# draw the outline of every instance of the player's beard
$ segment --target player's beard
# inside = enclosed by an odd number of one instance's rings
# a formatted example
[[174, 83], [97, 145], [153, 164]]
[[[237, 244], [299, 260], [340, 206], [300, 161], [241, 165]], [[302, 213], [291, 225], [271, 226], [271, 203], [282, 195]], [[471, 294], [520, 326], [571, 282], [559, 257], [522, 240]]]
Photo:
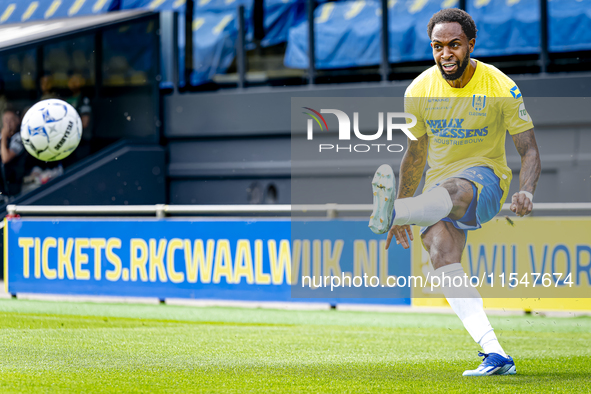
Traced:
[[444, 70], [440, 62], [437, 64], [440, 71], [444, 79], [452, 81], [459, 79], [462, 75], [467, 67], [470, 61], [470, 57], [468, 52], [461, 62], [456, 62], [457, 66], [457, 71], [451, 74], [447, 74]]

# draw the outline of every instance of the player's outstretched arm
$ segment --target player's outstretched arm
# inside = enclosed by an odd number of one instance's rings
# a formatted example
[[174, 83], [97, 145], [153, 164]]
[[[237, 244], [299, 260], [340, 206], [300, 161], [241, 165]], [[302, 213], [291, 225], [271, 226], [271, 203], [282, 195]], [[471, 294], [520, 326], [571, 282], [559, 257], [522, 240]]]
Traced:
[[397, 198], [402, 198], [413, 197], [416, 190], [421, 180], [427, 157], [428, 147], [428, 137], [426, 133], [415, 141], [408, 139], [408, 147], [403, 157], [400, 168], [399, 179], [399, 188], [397, 192]]
[[[421, 180], [427, 157], [428, 147], [428, 137], [426, 134], [413, 141], [408, 138], [408, 146], [401, 163], [399, 177], [400, 175], [399, 187], [397, 193], [397, 199], [404, 198], [413, 197], [416, 190]], [[412, 241], [413, 237], [411, 227], [408, 225], [399, 226], [393, 224], [388, 233], [386, 244], [386, 249], [388, 249], [393, 236], [396, 240], [397, 244], [401, 244], [406, 250], [410, 245], [408, 238]]]
[[539, 152], [533, 129], [523, 132], [512, 136], [514, 142], [518, 152], [521, 157], [520, 184], [520, 192], [516, 193], [512, 196], [511, 210], [519, 216], [524, 216], [530, 213], [533, 208], [533, 204], [531, 196], [534, 194], [541, 170], [541, 164]]

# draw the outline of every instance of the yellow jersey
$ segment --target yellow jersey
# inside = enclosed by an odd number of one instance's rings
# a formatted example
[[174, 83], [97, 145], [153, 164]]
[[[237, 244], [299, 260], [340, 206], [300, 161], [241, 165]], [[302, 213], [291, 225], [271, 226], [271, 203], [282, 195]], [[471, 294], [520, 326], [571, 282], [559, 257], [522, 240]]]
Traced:
[[507, 197], [512, 175], [506, 161], [505, 143], [506, 131], [513, 135], [532, 129], [533, 124], [525, 108], [522, 96], [516, 84], [508, 77], [495, 67], [474, 59], [477, 65], [474, 74], [466, 86], [462, 88], [452, 88], [444, 79], [436, 65], [428, 69], [415, 79], [407, 89], [405, 95], [405, 112], [413, 114], [417, 119], [417, 124], [409, 130], [418, 138], [428, 133], [429, 140], [428, 159], [429, 169], [427, 173], [424, 191], [470, 167], [483, 166], [491, 168], [499, 178], [503, 196], [500, 202], [501, 206]]

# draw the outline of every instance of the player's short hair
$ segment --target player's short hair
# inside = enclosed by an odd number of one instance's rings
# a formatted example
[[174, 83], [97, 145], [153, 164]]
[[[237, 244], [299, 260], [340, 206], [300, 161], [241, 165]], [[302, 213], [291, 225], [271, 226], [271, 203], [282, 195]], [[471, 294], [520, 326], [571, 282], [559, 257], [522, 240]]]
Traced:
[[468, 40], [475, 39], [477, 34], [476, 24], [470, 15], [466, 12], [457, 8], [448, 8], [439, 11], [432, 16], [428, 24], [428, 34], [430, 39], [435, 25], [442, 23], [451, 23], [455, 22], [459, 23]]

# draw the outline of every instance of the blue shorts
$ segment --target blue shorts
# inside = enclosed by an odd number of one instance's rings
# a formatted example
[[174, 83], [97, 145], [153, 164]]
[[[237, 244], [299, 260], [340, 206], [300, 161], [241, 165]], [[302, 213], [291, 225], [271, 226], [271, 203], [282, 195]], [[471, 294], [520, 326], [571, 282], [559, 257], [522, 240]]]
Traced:
[[[465, 215], [461, 219], [457, 220], [451, 219], [447, 217], [441, 220], [452, 223], [457, 228], [464, 231], [471, 230], [475, 230], [481, 228], [483, 224], [489, 221], [499, 213], [501, 208], [501, 200], [503, 195], [503, 191], [500, 186], [500, 180], [495, 174], [493, 170], [487, 167], [471, 167], [450, 178], [458, 178], [465, 179], [471, 182], [474, 191], [474, 195]], [[421, 227], [421, 234], [422, 234], [430, 227]], [[443, 181], [430, 188], [429, 190], [440, 185]]]

